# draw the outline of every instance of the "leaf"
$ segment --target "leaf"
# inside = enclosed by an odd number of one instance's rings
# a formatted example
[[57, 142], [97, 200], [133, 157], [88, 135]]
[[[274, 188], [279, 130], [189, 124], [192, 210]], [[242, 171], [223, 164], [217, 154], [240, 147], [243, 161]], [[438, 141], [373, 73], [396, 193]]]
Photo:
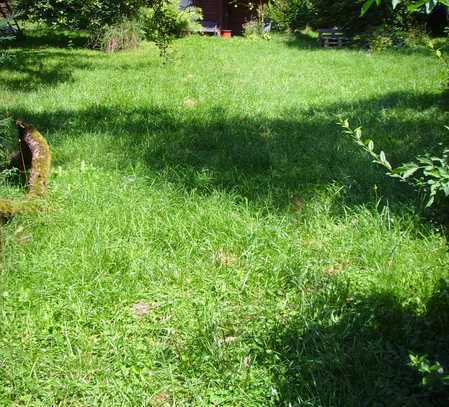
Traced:
[[426, 208], [431, 207], [434, 202], [434, 196], [431, 196], [428, 201], [426, 205]]
[[372, 140], [367, 140], [367, 147], [370, 152], [373, 152], [374, 148], [374, 144]]
[[417, 11], [419, 9], [426, 4], [429, 0], [420, 0], [415, 3], [409, 4], [408, 7], [408, 11], [413, 12]]
[[430, 14], [435, 7], [438, 3], [438, 1], [436, 0], [431, 0], [426, 3], [426, 10], [427, 14]]
[[392, 171], [392, 167], [391, 165], [386, 158], [384, 151], [381, 151], [379, 155], [380, 161], [380, 163], [384, 166], [390, 171]]
[[363, 16], [365, 15], [368, 10], [374, 3], [376, 1], [377, 4], [378, 2], [375, 0], [366, 0], [361, 9], [361, 11], [360, 15]]
[[408, 163], [399, 168], [398, 171], [400, 171], [402, 178], [406, 179], [413, 175], [419, 168], [419, 166], [414, 163]]
[[420, 156], [416, 158], [418, 161], [419, 162], [422, 164], [428, 165], [432, 167], [433, 165], [432, 161], [427, 157], [425, 156]]
[[443, 189], [445, 196], [449, 196], [449, 183], [445, 183], [444, 185], [443, 183]]
[[392, 6], [394, 10], [401, 2], [401, 0], [392, 0]]

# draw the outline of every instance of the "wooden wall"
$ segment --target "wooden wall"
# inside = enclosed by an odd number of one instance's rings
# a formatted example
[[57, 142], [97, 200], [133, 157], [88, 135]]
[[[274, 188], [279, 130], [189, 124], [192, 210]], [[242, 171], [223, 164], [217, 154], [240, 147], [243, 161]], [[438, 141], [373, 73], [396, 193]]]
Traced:
[[203, 13], [203, 20], [216, 22], [221, 28], [224, 26], [224, 0], [195, 0], [194, 5], [201, 8]]
[[[203, 12], [203, 18], [204, 20], [216, 22], [222, 29], [230, 29], [236, 35], [241, 34], [243, 30], [243, 24], [250, 20], [252, 16], [255, 16], [256, 10], [250, 10], [248, 4], [252, 1], [248, 0], [237, 0], [237, 2], [232, 2], [228, 0], [194, 0], [194, 5], [201, 8]], [[258, 0], [257, 3], [264, 3], [268, 0]]]

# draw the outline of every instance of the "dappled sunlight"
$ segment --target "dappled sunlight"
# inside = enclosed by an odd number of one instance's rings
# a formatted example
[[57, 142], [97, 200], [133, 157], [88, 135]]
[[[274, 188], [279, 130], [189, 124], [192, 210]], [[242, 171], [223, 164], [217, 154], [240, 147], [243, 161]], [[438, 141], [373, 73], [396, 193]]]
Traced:
[[[427, 53], [386, 53], [374, 55], [352, 50], [322, 51], [308, 39], [274, 35], [272, 41], [189, 37], [175, 42], [170, 62], [162, 62], [155, 47], [146, 43], [139, 49], [110, 55], [80, 48], [75, 38], [71, 49], [63, 47], [71, 39], [64, 35], [56, 39], [37, 37], [26, 47], [9, 49], [20, 65], [9, 65], [0, 71], [0, 116], [20, 117], [35, 126], [49, 142], [54, 167], [49, 180], [48, 209], [34, 215], [22, 214], [2, 226], [0, 339], [2, 399], [45, 405], [67, 404], [198, 405], [254, 405], [373, 406], [388, 400], [394, 405], [438, 406], [448, 393], [421, 387], [419, 373], [410, 366], [409, 354], [424, 355], [447, 370], [447, 274], [449, 263], [446, 238], [439, 226], [428, 222], [417, 209], [419, 199], [413, 189], [390, 178], [343, 134], [337, 120], [347, 118], [353, 127], [361, 126], [395, 165], [426, 151], [438, 153], [447, 140], [448, 106], [437, 80], [439, 70]], [[3, 194], [13, 187], [0, 185]]]

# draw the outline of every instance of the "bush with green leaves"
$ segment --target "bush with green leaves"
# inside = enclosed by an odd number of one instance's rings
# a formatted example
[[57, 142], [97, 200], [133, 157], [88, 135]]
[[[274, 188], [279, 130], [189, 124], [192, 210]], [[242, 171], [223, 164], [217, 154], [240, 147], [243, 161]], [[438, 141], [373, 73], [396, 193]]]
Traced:
[[244, 24], [243, 25], [243, 31], [245, 38], [256, 39], [256, 38], [271, 39], [270, 33], [265, 31], [265, 24], [268, 18], [269, 9], [267, 5], [261, 4], [256, 8], [256, 13], [252, 19]]
[[243, 24], [243, 29], [244, 37], [247, 38], [258, 38], [263, 36], [263, 24], [261, 24], [256, 20], [251, 20]]
[[166, 56], [168, 48], [173, 38], [180, 37], [201, 27], [202, 14], [201, 9], [194, 7], [189, 7], [183, 10], [179, 9], [179, 2], [176, 0], [166, 0], [168, 1], [158, 2], [151, 7], [141, 8], [139, 12], [139, 21], [143, 32], [146, 39], [154, 42], [158, 47], [162, 56]]
[[385, 24], [375, 29], [368, 37], [368, 45], [371, 51], [378, 52], [390, 48], [413, 48], [421, 46], [428, 46], [430, 39], [423, 26], [418, 24], [411, 26], [408, 28], [402, 28], [395, 24]]
[[42, 0], [38, 1], [30, 0], [16, 0], [15, 8], [32, 21], [43, 22], [51, 26], [73, 29], [86, 29], [91, 32], [96, 31], [106, 25], [112, 25], [120, 22], [125, 18], [131, 18], [137, 15], [139, 9], [143, 6], [153, 3], [156, 0], [117, 0], [113, 1], [105, 0]]
[[368, 36], [368, 42], [369, 48], [373, 51], [381, 51], [388, 48], [397, 47], [413, 47], [426, 45], [429, 41], [429, 37], [426, 32], [424, 22], [421, 14], [410, 13], [406, 1], [394, 6], [390, 5], [390, 11], [382, 24], [375, 28]]
[[294, 5], [298, 0], [289, 1], [287, 0], [272, 0], [268, 5], [268, 15], [272, 22], [273, 28], [279, 31], [287, 31], [292, 25], [292, 21], [295, 19], [291, 16], [292, 11], [296, 9]]
[[106, 0], [42, 0], [37, 2], [33, 0], [16, 0], [16, 8], [31, 21], [42, 22], [52, 27], [87, 30], [93, 38], [90, 43], [105, 49], [112, 49], [116, 50], [136, 45], [137, 41], [137, 29], [132, 20], [138, 19], [147, 38], [155, 42], [160, 49], [162, 54], [166, 54], [167, 49], [173, 37], [188, 29], [199, 15], [197, 9], [191, 9], [184, 11], [179, 11], [179, 3], [174, 0], [117, 0], [113, 2]]
[[421, 377], [421, 386], [428, 389], [433, 390], [442, 390], [449, 385], [449, 374], [441, 365], [439, 361], [431, 362], [426, 355], [409, 354], [409, 360], [410, 358], [409, 366], [417, 371], [417, 372]]
[[395, 168], [392, 165], [387, 159], [384, 151], [375, 152], [374, 142], [370, 139], [362, 140], [362, 130], [360, 127], [353, 129], [350, 127], [349, 123], [346, 119], [345, 121], [340, 122], [345, 134], [349, 135], [357, 144], [371, 156], [373, 162], [382, 166], [387, 169], [387, 174], [391, 177], [396, 178], [424, 192], [426, 199], [426, 207], [432, 206], [435, 202], [440, 203], [447, 200], [449, 196], [449, 148], [444, 148], [441, 157], [432, 156], [428, 153], [416, 157], [416, 161], [403, 164]]
[[200, 27], [200, 23], [202, 19], [202, 13], [200, 8], [194, 7], [189, 7], [183, 10], [179, 8], [179, 1], [175, 0], [170, 0], [162, 4], [151, 7], [141, 8], [139, 16], [143, 29], [147, 38], [154, 41], [163, 31], [174, 37], [179, 37]]
[[336, 26], [345, 31], [352, 33], [364, 31], [370, 26], [376, 26], [383, 22], [389, 13], [389, 7], [384, 6], [378, 9], [371, 9], [365, 17], [361, 18], [359, 16], [362, 5], [361, 1], [353, 0], [344, 0], [340, 1], [326, 0], [274, 0], [269, 7], [269, 14], [276, 28], [281, 29], [299, 30], [309, 26], [313, 28], [330, 28]]

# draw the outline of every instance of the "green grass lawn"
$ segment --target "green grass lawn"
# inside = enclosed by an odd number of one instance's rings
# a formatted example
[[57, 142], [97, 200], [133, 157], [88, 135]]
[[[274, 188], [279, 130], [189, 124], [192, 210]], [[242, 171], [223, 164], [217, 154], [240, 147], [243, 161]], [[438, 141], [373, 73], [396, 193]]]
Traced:
[[[66, 48], [66, 37], [35, 38], [11, 50], [14, 60], [0, 69], [0, 118], [11, 114], [32, 123], [48, 140], [54, 156], [46, 210], [36, 215], [20, 215], [3, 226], [0, 277], [0, 406], [33, 406], [389, 406], [448, 406], [448, 387], [420, 386], [421, 377], [409, 363], [409, 354], [423, 355], [449, 369], [449, 257], [445, 235], [417, 213], [415, 192], [389, 178], [344, 136], [336, 123], [340, 116], [362, 126], [395, 164], [426, 151], [440, 152], [439, 142], [447, 143], [449, 115], [439, 82], [442, 71], [430, 53], [423, 49], [372, 54], [356, 50], [322, 50], [306, 39], [275, 37], [272, 41], [228, 40], [191, 37], [175, 42], [171, 63], [164, 64], [150, 43], [134, 51], [110, 55], [78, 48], [76, 36]], [[2, 183], [2, 195], [17, 194], [17, 187]]]

